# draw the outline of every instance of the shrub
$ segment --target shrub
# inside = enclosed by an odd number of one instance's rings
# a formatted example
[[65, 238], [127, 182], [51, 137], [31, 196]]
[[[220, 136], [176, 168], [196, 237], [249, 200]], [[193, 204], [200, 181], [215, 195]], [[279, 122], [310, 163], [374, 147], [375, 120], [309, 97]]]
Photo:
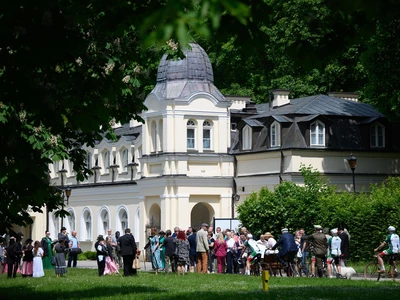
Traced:
[[241, 223], [246, 227], [256, 236], [266, 231], [280, 234], [281, 228], [286, 227], [293, 232], [300, 228], [305, 228], [306, 232], [313, 232], [313, 224], [318, 224], [328, 228], [334, 228], [343, 223], [351, 234], [350, 245], [351, 259], [355, 261], [368, 259], [372, 257], [372, 252], [386, 236], [388, 225], [394, 226], [399, 229], [400, 215], [400, 178], [389, 178], [380, 185], [371, 185], [369, 193], [363, 192], [358, 194], [345, 192], [336, 193], [334, 186], [329, 186], [327, 181], [317, 172], [309, 167], [302, 166], [300, 170], [304, 179], [304, 186], [298, 186], [291, 182], [284, 182], [274, 188], [273, 192], [264, 187], [257, 193], [252, 193], [237, 209]]
[[94, 251], [87, 251], [83, 253], [81, 253], [85, 255], [86, 259], [91, 260], [96, 260], [96, 252]]

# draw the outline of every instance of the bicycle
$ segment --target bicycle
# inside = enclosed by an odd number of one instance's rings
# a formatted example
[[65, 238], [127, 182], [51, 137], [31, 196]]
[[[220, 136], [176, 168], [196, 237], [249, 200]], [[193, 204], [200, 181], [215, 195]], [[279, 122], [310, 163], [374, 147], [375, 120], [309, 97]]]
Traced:
[[378, 272], [381, 268], [378, 261], [378, 254], [376, 251], [374, 254], [374, 261], [368, 263], [365, 268], [364, 271], [364, 277], [365, 279], [377, 277], [377, 281], [379, 281], [382, 275], [385, 276], [389, 277], [393, 279], [398, 276], [398, 272], [396, 270], [396, 261], [398, 257], [398, 254], [394, 254], [387, 256], [388, 258], [389, 264], [389, 268], [383, 272], [382, 273]]
[[296, 270], [298, 273], [300, 277], [305, 276], [305, 277], [309, 277], [309, 267], [308, 269], [307, 265], [303, 264], [302, 259], [303, 258], [297, 258], [296, 265]]

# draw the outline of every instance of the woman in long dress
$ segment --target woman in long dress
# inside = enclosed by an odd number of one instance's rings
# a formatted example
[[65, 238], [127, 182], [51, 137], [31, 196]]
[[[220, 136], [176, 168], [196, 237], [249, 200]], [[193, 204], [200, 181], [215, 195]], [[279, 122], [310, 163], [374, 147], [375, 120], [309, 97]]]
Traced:
[[67, 249], [65, 245], [65, 242], [63, 239], [59, 240], [55, 247], [55, 263], [56, 261], [55, 267], [54, 265], [56, 277], [62, 276], [67, 273], [66, 262], [65, 256], [67, 251]]
[[42, 259], [44, 252], [42, 248], [40, 247], [40, 243], [39, 241], [35, 241], [33, 251], [32, 249], [33, 255], [33, 277], [37, 278], [38, 277], [43, 277], [44, 275], [42, 260]]
[[22, 270], [21, 272], [23, 277], [30, 276], [34, 275], [33, 274], [33, 251], [32, 253], [33, 248], [32, 244], [33, 240], [32, 239], [28, 239], [27, 238], [26, 243], [22, 250], [24, 255], [23, 259]]
[[152, 231], [152, 236], [150, 239], [150, 244], [152, 256], [152, 260], [153, 266], [154, 269], [156, 274], [158, 274], [158, 270], [162, 268], [162, 264], [160, 254], [160, 244], [159, 239], [158, 232], [156, 228], [153, 228]]
[[104, 275], [119, 273], [118, 270], [118, 268], [115, 261], [114, 262], [112, 254], [113, 250], [111, 245], [111, 241], [110, 237], [106, 237], [106, 245], [108, 253], [107, 257], [106, 255], [106, 260], [104, 272]]
[[184, 231], [179, 231], [177, 235], [177, 237], [174, 242], [176, 243], [176, 249], [177, 271], [177, 272], [179, 276], [181, 272], [183, 276], [185, 273], [186, 266], [189, 265], [190, 261], [189, 256], [189, 251], [190, 247], [189, 242]]
[[52, 251], [52, 247], [54, 244], [52, 241], [51, 237], [50, 239], [50, 232], [48, 231], [46, 231], [46, 236], [42, 238], [41, 243], [41, 248], [42, 248], [44, 252], [43, 259], [43, 268], [46, 269], [53, 269], [52, 260], [53, 255]]
[[159, 233], [160, 255], [161, 265], [161, 269], [164, 269], [165, 267], [165, 249], [164, 245], [165, 237], [165, 232], [161, 230]]

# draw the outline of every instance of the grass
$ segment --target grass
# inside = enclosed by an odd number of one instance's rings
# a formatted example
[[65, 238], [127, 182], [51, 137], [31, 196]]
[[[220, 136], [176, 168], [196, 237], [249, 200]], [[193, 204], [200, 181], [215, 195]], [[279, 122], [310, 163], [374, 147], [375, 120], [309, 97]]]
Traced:
[[22, 297], [32, 299], [162, 299], [166, 300], [179, 299], [204, 300], [221, 299], [301, 299], [377, 299], [382, 297], [396, 299], [400, 292], [400, 281], [394, 281], [344, 280], [330, 279], [271, 277], [269, 283], [269, 291], [262, 291], [262, 277], [238, 275], [216, 274], [200, 274], [190, 273], [183, 277], [172, 274], [162, 274], [156, 275], [151, 272], [140, 272], [134, 277], [123, 277], [117, 275], [98, 277], [96, 269], [69, 269], [67, 275], [61, 278], [56, 278], [53, 271], [45, 271], [45, 277], [39, 278], [22, 278], [20, 274], [16, 279], [8, 279], [4, 274], [0, 276], [0, 299], [21, 299]]

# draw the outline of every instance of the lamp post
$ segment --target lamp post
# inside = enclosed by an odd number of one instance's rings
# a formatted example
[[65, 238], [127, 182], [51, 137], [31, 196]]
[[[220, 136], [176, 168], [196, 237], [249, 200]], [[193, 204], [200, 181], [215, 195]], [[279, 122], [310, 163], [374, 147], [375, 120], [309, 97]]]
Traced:
[[[71, 188], [67, 187], [62, 189], [62, 195], [61, 195], [63, 200], [63, 204], [62, 205], [64, 209], [64, 204], [66, 201], [67, 207], [69, 203], [69, 199], [71, 195]], [[61, 227], [63, 227], [63, 223], [64, 217], [62, 217], [61, 220]]]
[[352, 154], [354, 153], [351, 153], [349, 158], [347, 159], [350, 167], [352, 171], [353, 181], [353, 189], [354, 193], [356, 192], [355, 181], [355, 174], [354, 174], [356, 167], [357, 162], [357, 158]]

